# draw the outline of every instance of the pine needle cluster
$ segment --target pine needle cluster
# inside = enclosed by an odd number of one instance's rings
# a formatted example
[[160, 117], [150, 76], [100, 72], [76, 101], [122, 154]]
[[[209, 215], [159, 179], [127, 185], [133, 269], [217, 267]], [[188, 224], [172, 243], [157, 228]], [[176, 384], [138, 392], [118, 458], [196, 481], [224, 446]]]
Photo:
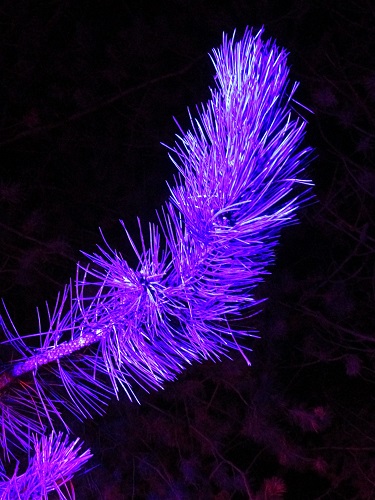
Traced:
[[139, 223], [141, 245], [137, 246], [123, 223], [125, 235], [138, 260], [137, 268], [131, 268], [121, 253], [111, 247], [103, 235], [103, 243], [93, 255], [85, 254], [91, 263], [87, 266], [77, 265], [76, 278], [65, 289], [52, 307], [47, 307], [47, 325], [41, 318], [39, 332], [29, 335], [20, 335], [6, 314], [0, 322], [8, 341], [18, 354], [0, 375], [0, 398], [1, 443], [6, 461], [12, 456], [14, 447], [34, 451], [26, 472], [7, 478], [4, 472], [0, 486], [0, 498], [46, 498], [49, 491], [57, 490], [62, 499], [74, 494], [61, 488], [90, 457], [89, 451], [83, 452], [77, 440], [71, 443], [55, 430], [62, 425], [69, 431], [62, 408], [82, 418], [103, 412], [110, 397], [124, 391], [130, 399], [137, 399], [137, 386], [158, 389], [167, 381], [173, 380], [189, 363], [209, 359], [218, 360], [232, 349], [240, 349], [246, 359], [249, 348], [248, 337], [256, 334], [241, 326], [241, 319], [251, 314], [260, 301], [254, 297], [254, 289], [265, 276], [275, 257], [275, 251], [281, 228], [295, 222], [297, 209], [309, 199], [312, 182], [303, 176], [311, 151], [302, 145], [306, 122], [299, 112], [300, 106], [294, 99], [297, 84], [290, 84], [286, 52], [270, 40], [262, 41], [262, 32], [247, 30], [240, 41], [224, 36], [221, 47], [210, 54], [216, 74], [210, 100], [191, 114], [191, 128], [186, 132], [180, 129], [175, 145], [168, 150], [177, 170], [168, 201], [158, 213], [159, 225], [150, 224], [145, 232]]

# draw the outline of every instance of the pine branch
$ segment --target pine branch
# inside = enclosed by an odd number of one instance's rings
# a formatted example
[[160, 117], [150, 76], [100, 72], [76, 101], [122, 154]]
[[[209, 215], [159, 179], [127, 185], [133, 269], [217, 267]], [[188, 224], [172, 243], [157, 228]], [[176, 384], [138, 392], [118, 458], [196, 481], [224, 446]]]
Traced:
[[7, 481], [0, 482], [0, 498], [3, 500], [13, 500], [17, 499], [22, 500], [34, 499], [47, 500], [49, 492], [55, 491], [58, 493], [61, 500], [65, 500], [74, 499], [74, 492], [69, 491], [69, 482], [77, 471], [92, 457], [91, 453], [88, 451], [81, 452], [82, 445], [77, 438], [74, 442], [69, 443], [67, 438], [60, 434], [56, 435], [52, 434], [48, 437], [42, 436], [39, 441], [34, 435], [33, 439], [34, 455], [31, 459], [27, 469], [23, 474], [17, 475], [17, 472]]
[[[216, 87], [211, 90], [211, 101], [197, 109], [197, 118], [191, 117], [191, 130], [185, 133], [181, 128], [174, 147], [169, 149], [178, 173], [170, 189], [171, 197], [159, 214], [159, 226], [149, 224], [147, 239], [140, 226], [141, 245], [138, 249], [123, 224], [127, 238], [138, 259], [138, 268], [132, 269], [118, 251], [112, 249], [103, 237], [104, 244], [92, 255], [84, 254], [92, 263], [84, 268], [78, 265], [76, 280], [67, 286], [52, 309], [47, 308], [48, 325], [29, 337], [39, 338], [40, 348], [29, 347], [26, 336], [19, 335], [9, 317], [1, 323], [9, 342], [19, 355], [0, 376], [2, 444], [6, 458], [11, 454], [9, 442], [16, 441], [22, 449], [30, 447], [30, 433], [43, 434], [47, 428], [54, 430], [56, 418], [67, 427], [61, 414], [62, 404], [79, 418], [102, 412], [112, 393], [117, 397], [122, 389], [134, 400], [136, 386], [159, 388], [166, 381], [174, 379], [187, 364], [205, 359], [218, 359], [233, 349], [249, 350], [246, 339], [255, 333], [240, 327], [238, 321], [261, 302], [254, 297], [253, 290], [267, 273], [275, 257], [275, 249], [281, 228], [295, 222], [296, 209], [308, 200], [311, 181], [302, 177], [311, 150], [301, 147], [306, 123], [296, 110], [298, 103], [293, 99], [298, 84], [290, 85], [288, 80], [287, 53], [271, 41], [261, 42], [262, 31], [254, 35], [249, 29], [238, 43], [224, 35], [222, 46], [210, 55], [216, 71]], [[42, 441], [51, 451], [65, 445], [61, 437], [46, 440]], [[51, 489], [48, 482], [42, 482], [44, 495]]]

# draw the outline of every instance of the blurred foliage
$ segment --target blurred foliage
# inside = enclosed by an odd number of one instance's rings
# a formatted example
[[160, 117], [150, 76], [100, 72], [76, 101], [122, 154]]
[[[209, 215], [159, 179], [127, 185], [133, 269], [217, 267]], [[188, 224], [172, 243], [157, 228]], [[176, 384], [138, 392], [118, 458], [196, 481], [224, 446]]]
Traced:
[[97, 499], [218, 499], [337, 498], [370, 499], [375, 497], [374, 395], [375, 195], [374, 143], [375, 135], [375, 7], [370, 0], [221, 1], [169, 0], [152, 4], [141, 0], [99, 2], [4, 0], [1, 5], [0, 222], [0, 293], [21, 332], [32, 332], [36, 327], [35, 307], [54, 296], [73, 275], [80, 249], [90, 252], [100, 240], [98, 225], [114, 247], [135, 262], [117, 220], [123, 218], [132, 236], [137, 234], [136, 215], [144, 221], [155, 220], [155, 211], [169, 194], [164, 180], [173, 181], [174, 170], [160, 141], [172, 145], [176, 130], [172, 115], [186, 128], [189, 124], [186, 109], [208, 99], [213, 72], [206, 52], [220, 44], [222, 32], [265, 25], [266, 32], [289, 50], [293, 77], [301, 82], [298, 99], [312, 110], [307, 140], [318, 152], [310, 173], [316, 184], [316, 202], [301, 213], [301, 224], [285, 231], [272, 274], [259, 289], [259, 295], [269, 297], [262, 314], [249, 320], [249, 328], [257, 327], [262, 335], [252, 354], [253, 367], [248, 368], [238, 354], [218, 365], [207, 363], [189, 368], [180, 379], [160, 393], [141, 396], [142, 406], [114, 401], [105, 417], [72, 426], [93, 450], [95, 470], [75, 480], [78, 498]]

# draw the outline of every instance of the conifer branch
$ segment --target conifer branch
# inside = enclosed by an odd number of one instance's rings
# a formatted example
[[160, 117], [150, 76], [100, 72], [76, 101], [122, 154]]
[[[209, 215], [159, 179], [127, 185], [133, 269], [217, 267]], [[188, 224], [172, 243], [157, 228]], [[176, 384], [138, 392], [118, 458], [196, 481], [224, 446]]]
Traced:
[[[262, 30], [255, 35], [248, 29], [238, 43], [224, 35], [221, 48], [213, 51], [211, 57], [217, 74], [210, 101], [197, 109], [197, 118], [191, 117], [191, 130], [179, 134], [170, 154], [178, 172], [170, 189], [170, 199], [158, 214], [159, 225], [149, 225], [147, 238], [139, 223], [141, 244], [138, 248], [124, 226], [125, 234], [138, 259], [138, 268], [132, 269], [122, 255], [105, 241], [93, 255], [85, 254], [92, 264], [84, 268], [78, 265], [76, 281], [67, 286], [52, 309], [47, 308], [48, 326], [30, 337], [39, 337], [40, 348], [29, 347], [26, 336], [19, 335], [10, 319], [0, 321], [8, 339], [19, 355], [0, 376], [2, 443], [5, 457], [9, 457], [12, 440], [24, 449], [34, 444], [37, 457], [47, 454], [52, 460], [66, 449], [66, 464], [73, 463], [68, 476], [87, 459], [87, 452], [78, 458], [61, 437], [41, 438], [40, 446], [30, 434], [44, 434], [47, 428], [54, 430], [56, 418], [66, 426], [61, 411], [62, 404], [79, 418], [102, 412], [111, 394], [118, 396], [123, 389], [130, 399], [136, 399], [134, 392], [136, 386], [159, 388], [165, 381], [172, 380], [190, 363], [207, 359], [217, 360], [234, 348], [244, 353], [250, 348], [243, 340], [255, 333], [235, 325], [260, 301], [254, 298], [253, 290], [266, 274], [275, 257], [275, 249], [281, 228], [294, 222], [297, 209], [309, 199], [311, 181], [302, 177], [311, 151], [302, 146], [306, 122], [298, 113], [298, 103], [293, 99], [298, 84], [290, 85], [288, 80], [287, 53], [271, 41], [261, 41]], [[41, 481], [40, 491], [45, 496], [57, 480], [50, 477], [41, 479], [35, 472], [41, 459], [36, 458], [26, 475], [11, 478], [10, 482], [19, 492], [24, 481], [33, 485]], [[52, 464], [49, 474], [56, 474]]]

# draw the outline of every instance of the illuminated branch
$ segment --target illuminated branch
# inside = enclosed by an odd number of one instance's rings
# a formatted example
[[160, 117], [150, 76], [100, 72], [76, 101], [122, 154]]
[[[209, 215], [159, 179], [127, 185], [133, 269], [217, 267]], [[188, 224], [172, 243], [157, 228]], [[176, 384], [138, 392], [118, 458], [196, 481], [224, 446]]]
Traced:
[[[22, 393], [24, 397], [30, 426], [37, 432], [43, 432], [44, 422], [53, 428], [54, 414], [62, 421], [59, 408], [61, 403], [78, 416], [91, 416], [92, 412], [101, 412], [111, 393], [117, 396], [121, 387], [133, 399], [135, 385], [158, 388], [167, 380], [173, 380], [186, 364], [204, 359], [218, 359], [231, 348], [246, 350], [243, 340], [251, 333], [237, 326], [235, 322], [261, 301], [254, 299], [253, 289], [262, 280], [275, 256], [275, 249], [281, 228], [294, 222], [297, 208], [308, 199], [311, 182], [302, 177], [310, 150], [301, 146], [306, 123], [295, 109], [299, 106], [294, 97], [297, 86], [288, 83], [287, 53], [270, 41], [262, 42], [260, 32], [254, 35], [248, 29], [239, 43], [224, 36], [221, 48], [213, 51], [211, 57], [216, 71], [215, 84], [209, 102], [197, 109], [197, 118], [191, 117], [191, 130], [179, 133], [175, 146], [170, 148], [172, 160], [178, 170], [169, 200], [158, 215], [159, 226], [149, 224], [147, 239], [140, 228], [141, 244], [138, 249], [124, 226], [125, 233], [138, 259], [137, 269], [130, 268], [125, 259], [105, 241], [94, 255], [86, 255], [92, 262], [86, 269], [78, 266], [76, 283], [68, 285], [52, 310], [48, 310], [48, 327], [33, 335], [40, 337], [40, 348], [31, 348], [15, 329], [2, 324], [9, 341], [20, 355], [0, 377], [3, 437], [2, 443], [7, 454], [7, 436], [14, 440], [17, 428], [22, 446], [27, 443], [27, 430], [22, 412]], [[12, 426], [4, 420], [10, 404], [9, 394], [17, 394], [18, 410], [12, 414]], [[27, 373], [31, 375], [32, 385], [20, 383]], [[61, 396], [58, 385], [65, 389], [65, 395]], [[49, 384], [49, 374], [53, 376], [54, 384]]]

